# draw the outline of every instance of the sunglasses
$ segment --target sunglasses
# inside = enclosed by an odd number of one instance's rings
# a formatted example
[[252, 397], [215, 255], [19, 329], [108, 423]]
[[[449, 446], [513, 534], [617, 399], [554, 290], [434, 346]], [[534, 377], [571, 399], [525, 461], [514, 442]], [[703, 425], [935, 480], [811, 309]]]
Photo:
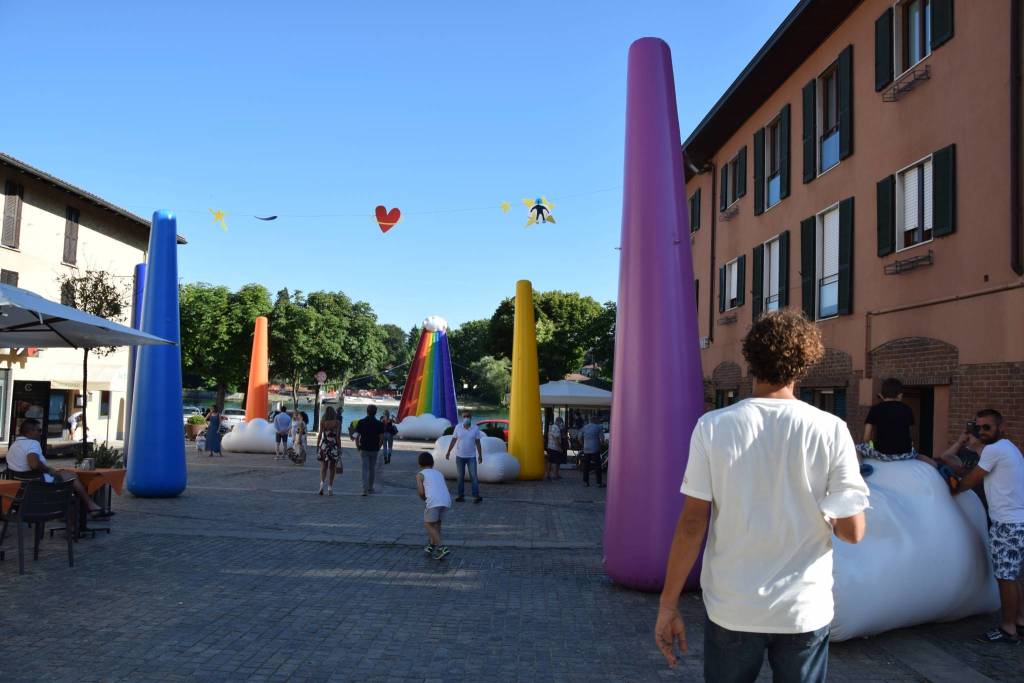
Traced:
[[984, 431], [991, 431], [993, 430], [993, 426], [989, 424], [978, 424], [977, 426], [979, 430]]

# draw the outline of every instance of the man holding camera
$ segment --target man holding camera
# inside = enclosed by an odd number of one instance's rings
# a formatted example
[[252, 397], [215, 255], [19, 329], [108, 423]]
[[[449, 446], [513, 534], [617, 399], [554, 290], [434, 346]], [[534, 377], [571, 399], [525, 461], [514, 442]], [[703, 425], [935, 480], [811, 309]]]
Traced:
[[943, 461], [954, 466], [958, 464], [956, 454], [961, 448], [969, 444], [973, 451], [980, 450], [980, 457], [976, 466], [967, 473], [959, 483], [958, 492], [972, 489], [983, 481], [990, 520], [990, 550], [1001, 601], [1001, 624], [978, 638], [983, 642], [1017, 645], [1024, 634], [1024, 545], [1024, 457], [1019, 449], [1004, 436], [1002, 415], [993, 408], [978, 411], [975, 423], [969, 423], [966, 433], [941, 456]]

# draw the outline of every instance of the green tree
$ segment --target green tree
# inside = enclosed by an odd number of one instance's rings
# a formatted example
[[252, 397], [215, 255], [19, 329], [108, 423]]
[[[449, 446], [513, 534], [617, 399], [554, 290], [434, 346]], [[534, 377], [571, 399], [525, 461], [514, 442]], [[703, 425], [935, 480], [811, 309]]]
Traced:
[[[70, 274], [58, 276], [58, 283], [60, 287], [62, 303], [84, 312], [117, 322], [124, 322], [126, 310], [130, 304], [130, 287], [120, 282], [109, 272], [98, 270], [87, 270], [78, 274]], [[88, 354], [92, 352], [99, 356], [106, 356], [116, 351], [118, 347], [100, 347], [92, 349], [83, 349], [82, 426], [84, 443], [87, 432], [87, 396]]]
[[245, 383], [249, 368], [255, 317], [269, 314], [272, 307], [269, 292], [261, 285], [248, 283], [233, 293], [226, 287], [200, 283], [190, 283], [181, 286], [179, 290], [181, 345], [183, 372], [187, 385], [213, 389], [217, 392], [215, 404], [222, 408], [227, 390], [236, 388]]
[[457, 393], [467, 384], [471, 386], [476, 383], [474, 374], [470, 369], [473, 363], [479, 360], [488, 354], [489, 344], [489, 321], [485, 319], [464, 322], [460, 327], [450, 330], [448, 334], [454, 382]]
[[413, 353], [408, 347], [407, 338], [407, 333], [398, 326], [393, 324], [380, 324], [381, 337], [385, 350], [385, 356], [380, 371], [373, 379], [371, 385], [375, 388], [385, 388], [392, 383], [401, 383], [407, 373], [405, 366], [409, 363]]
[[591, 334], [593, 345], [589, 354], [589, 361], [599, 366], [599, 377], [608, 380], [612, 380], [614, 365], [614, 352], [617, 310], [616, 302], [606, 302], [601, 313], [593, 320]]
[[315, 373], [310, 366], [318, 350], [318, 344], [326, 341], [325, 335], [318, 334], [320, 327], [317, 320], [317, 311], [309, 306], [301, 291], [290, 293], [288, 289], [282, 289], [278, 293], [273, 307], [268, 318], [269, 355], [271, 376], [277, 379], [284, 380], [291, 386], [293, 406], [297, 408], [297, 390], [299, 382]]
[[485, 356], [473, 362], [470, 368], [472, 373], [475, 377], [474, 393], [482, 399], [497, 405], [503, 402], [509, 390], [511, 381], [511, 361], [506, 357], [497, 358], [490, 356]]

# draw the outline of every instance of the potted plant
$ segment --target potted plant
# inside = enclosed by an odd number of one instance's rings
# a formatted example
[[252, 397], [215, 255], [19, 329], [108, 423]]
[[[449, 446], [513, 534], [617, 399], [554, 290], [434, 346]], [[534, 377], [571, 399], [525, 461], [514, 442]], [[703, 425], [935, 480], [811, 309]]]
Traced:
[[199, 433], [205, 429], [206, 425], [206, 419], [201, 415], [193, 415], [188, 418], [186, 426], [186, 436], [191, 440], [195, 440]]

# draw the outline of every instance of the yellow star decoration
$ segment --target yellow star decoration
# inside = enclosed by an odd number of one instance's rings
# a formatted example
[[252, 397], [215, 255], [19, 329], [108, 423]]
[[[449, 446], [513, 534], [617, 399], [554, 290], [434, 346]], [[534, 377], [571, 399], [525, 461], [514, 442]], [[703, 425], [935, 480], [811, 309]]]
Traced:
[[500, 207], [503, 213], [506, 214], [509, 212], [511, 204], [507, 201], [503, 201], [500, 205]]
[[225, 231], [227, 231], [226, 218], [226, 213], [221, 209], [215, 210], [211, 208], [208, 209], [213, 216], [213, 220], [214, 224], [220, 224], [221, 228]]

